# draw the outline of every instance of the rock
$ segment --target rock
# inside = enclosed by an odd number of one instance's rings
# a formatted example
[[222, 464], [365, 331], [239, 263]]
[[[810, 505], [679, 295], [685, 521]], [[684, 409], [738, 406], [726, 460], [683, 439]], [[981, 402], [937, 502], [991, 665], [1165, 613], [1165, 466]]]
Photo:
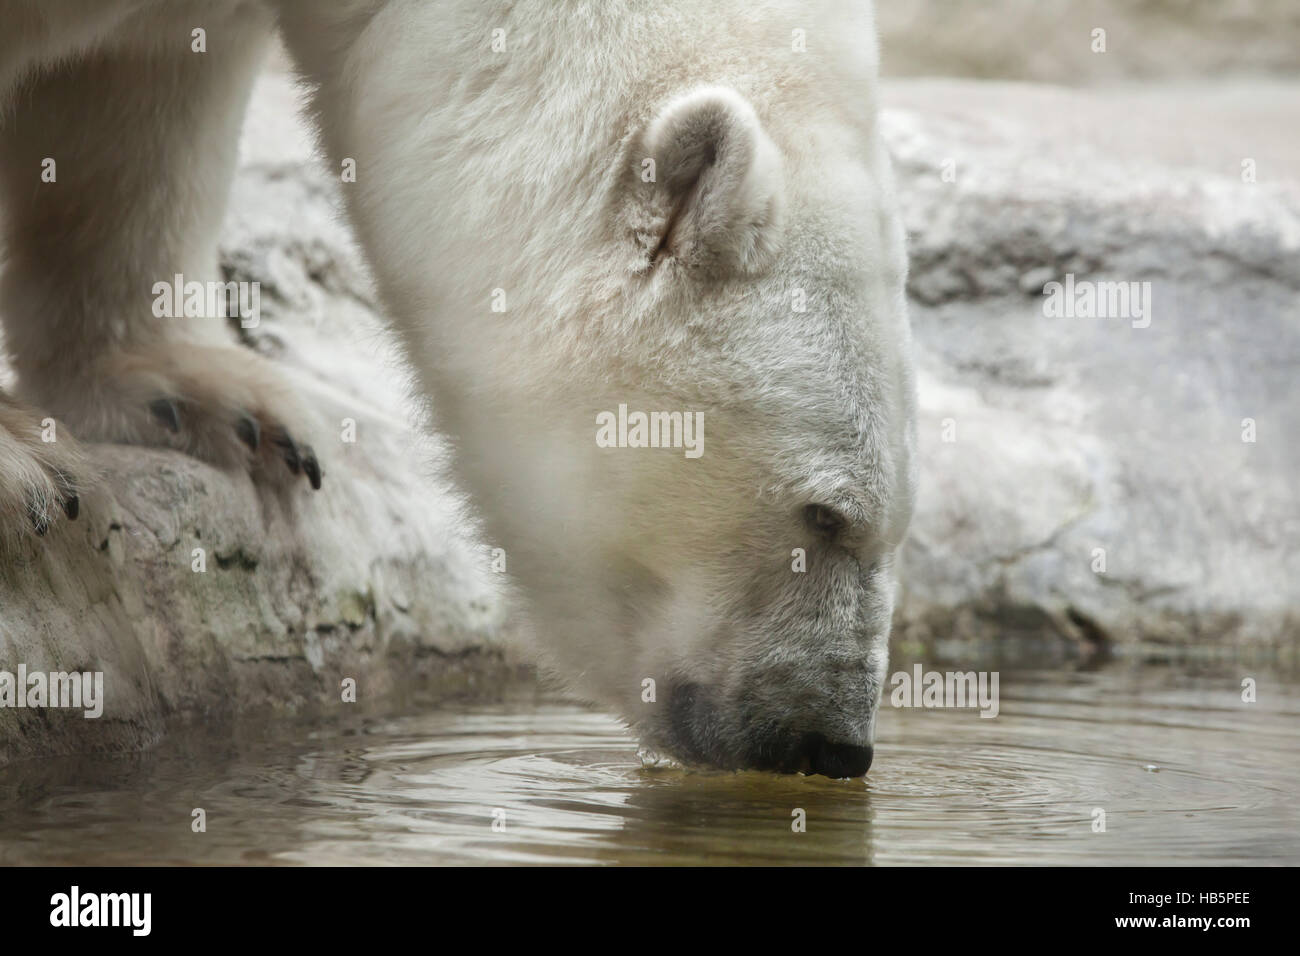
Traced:
[[[921, 499], [904, 556], [905, 583], [897, 618], [897, 639], [931, 646], [945, 640], [999, 644], [1058, 635], [1088, 643], [1209, 644], [1295, 650], [1300, 628], [1300, 513], [1296, 485], [1300, 466], [1300, 147], [1300, 88], [1262, 83], [1213, 91], [1174, 87], [1084, 92], [1037, 86], [952, 80], [888, 82], [882, 126], [895, 159], [911, 250], [910, 290], [920, 386]], [[1043, 286], [1069, 274], [1082, 281], [1150, 282], [1151, 319], [1047, 317]], [[1245, 181], [1246, 159], [1252, 160], [1258, 181]]]
[[[170, 718], [194, 719], [341, 706], [341, 681], [353, 678], [361, 704], [413, 689], [454, 690], [503, 673], [505, 614], [499, 590], [446, 482], [437, 476], [438, 444], [417, 438], [415, 407], [406, 399], [405, 376], [381, 329], [366, 271], [341, 217], [334, 186], [312, 156], [310, 138], [294, 118], [294, 91], [285, 75], [269, 73], [258, 83], [221, 245], [227, 277], [261, 282], [262, 324], [244, 334], [246, 344], [277, 359], [319, 417], [316, 449], [326, 472], [322, 490], [313, 494], [304, 482], [284, 496], [257, 489], [246, 476], [217, 470], [179, 453], [104, 445], [92, 448], [105, 480], [82, 498], [80, 520], [61, 523], [39, 542], [0, 563], [0, 669], [104, 672], [104, 716], [86, 720], [81, 711], [0, 708], [0, 761], [70, 751], [137, 749], [154, 742]], [[342, 441], [343, 419], [356, 421], [356, 442]], [[207, 570], [194, 571], [199, 548]]]
[[882, 48], [882, 69], [887, 76], [951, 75], [1057, 83], [1106, 83], [1152, 77], [1201, 78], [1237, 74], [1295, 76], [1300, 65], [1300, 6], [1281, 0], [1069, 0], [981, 0], [977, 3], [955, 3], [950, 0], [909, 0], [905, 3], [877, 2], [875, 7]]

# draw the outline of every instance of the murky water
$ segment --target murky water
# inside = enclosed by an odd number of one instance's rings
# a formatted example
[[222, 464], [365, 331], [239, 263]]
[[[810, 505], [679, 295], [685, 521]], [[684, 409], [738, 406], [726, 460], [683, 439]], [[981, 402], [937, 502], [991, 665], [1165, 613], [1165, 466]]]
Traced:
[[[886, 709], [882, 715], [874, 767], [864, 781], [643, 768], [633, 743], [612, 718], [523, 690], [493, 704], [463, 705], [400, 716], [272, 721], [209, 733], [178, 732], [151, 754], [18, 763], [0, 770], [0, 863], [272, 863], [295, 864], [572, 863], [692, 864], [1121, 863], [1300, 863], [1300, 681], [1255, 669], [1189, 677], [1180, 669], [1118, 663], [1093, 672], [1001, 672], [1000, 715], [983, 720], [975, 710]], [[1258, 703], [1242, 703], [1240, 681], [1245, 674], [1258, 681]], [[191, 832], [191, 811], [206, 810], [207, 832]], [[792, 830], [796, 810], [805, 811], [806, 832]], [[1097, 809], [1105, 811], [1105, 832], [1093, 832]]]

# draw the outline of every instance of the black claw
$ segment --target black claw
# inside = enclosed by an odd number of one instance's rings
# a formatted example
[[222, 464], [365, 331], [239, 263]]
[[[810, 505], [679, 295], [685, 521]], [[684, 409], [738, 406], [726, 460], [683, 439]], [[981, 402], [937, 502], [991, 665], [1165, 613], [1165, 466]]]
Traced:
[[321, 486], [322, 473], [317, 458], [310, 446], [302, 446], [303, 455], [302, 462], [303, 469], [309, 480], [313, 490], [319, 490]]
[[76, 482], [71, 476], [61, 470], [55, 472], [55, 479], [59, 485], [62, 497], [62, 505], [65, 513], [70, 520], [75, 520], [79, 513], [79, 497], [76, 490]]
[[244, 414], [236, 424], [236, 431], [239, 438], [253, 451], [257, 451], [260, 445], [260, 426], [254, 418]]
[[302, 469], [301, 459], [297, 447], [287, 432], [281, 431], [274, 440], [274, 443], [279, 450], [289, 469], [294, 475], [300, 474]]
[[149, 408], [154, 417], [166, 428], [173, 433], [180, 433], [180, 423], [179, 414], [175, 404], [172, 400], [164, 398], [156, 400], [150, 403]]

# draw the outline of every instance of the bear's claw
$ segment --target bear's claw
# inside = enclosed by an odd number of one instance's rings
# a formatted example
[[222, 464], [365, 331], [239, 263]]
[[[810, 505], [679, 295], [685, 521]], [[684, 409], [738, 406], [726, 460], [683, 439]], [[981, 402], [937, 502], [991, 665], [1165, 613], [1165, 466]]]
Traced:
[[180, 430], [180, 422], [178, 410], [175, 403], [171, 399], [162, 398], [154, 401], [149, 404], [150, 411], [160, 424], [173, 434], [178, 434]]
[[320, 490], [323, 473], [316, 456], [311, 446], [297, 443], [286, 429], [279, 427], [271, 441], [280, 454], [289, 470], [295, 475], [305, 474], [314, 490]]
[[256, 452], [260, 445], [260, 427], [256, 419], [244, 413], [236, 424], [236, 432], [238, 436], [251, 451]]

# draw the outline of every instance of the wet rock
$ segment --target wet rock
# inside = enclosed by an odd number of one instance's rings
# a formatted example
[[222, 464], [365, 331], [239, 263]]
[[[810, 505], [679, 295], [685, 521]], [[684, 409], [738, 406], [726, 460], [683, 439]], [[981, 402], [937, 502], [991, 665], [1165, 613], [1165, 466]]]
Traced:
[[[966, 81], [896, 81], [886, 85], [883, 128], [895, 159], [912, 252], [910, 286], [920, 379], [922, 491], [905, 562], [897, 635], [902, 641], [1001, 641], [1058, 636], [1083, 643], [1246, 643], [1295, 649], [1300, 627], [1300, 444], [1300, 144], [1277, 131], [1300, 128], [1300, 90], [1266, 84], [1214, 92], [1174, 87], [1092, 92]], [[1045, 315], [1045, 286], [1070, 274], [1079, 283], [1149, 283], [1149, 315]], [[1249, 182], [1246, 158], [1259, 175]]]

